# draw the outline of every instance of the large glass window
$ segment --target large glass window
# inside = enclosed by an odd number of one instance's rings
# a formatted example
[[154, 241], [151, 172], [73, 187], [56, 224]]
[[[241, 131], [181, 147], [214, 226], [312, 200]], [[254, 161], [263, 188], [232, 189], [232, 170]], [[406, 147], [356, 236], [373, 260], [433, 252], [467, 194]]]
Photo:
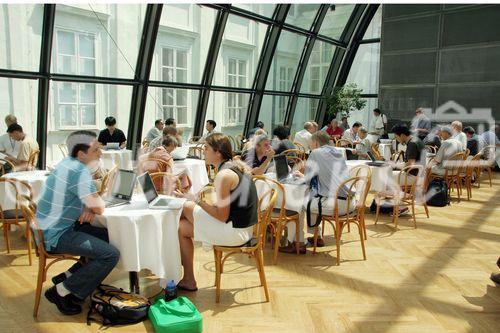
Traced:
[[234, 15], [230, 15], [228, 19], [218, 56], [214, 78], [214, 85], [223, 86], [233, 86], [234, 82], [230, 81], [230, 77], [237, 71], [243, 74], [238, 77], [237, 87], [251, 88], [256, 69], [259, 59], [267, 27], [267, 25]]
[[290, 91], [292, 86], [293, 81], [304, 46], [306, 41], [306, 37], [286, 31], [282, 31], [273, 59], [266, 84], [266, 90], [285, 91]]
[[319, 102], [319, 99], [307, 98], [298, 98], [291, 129], [292, 137], [297, 132], [303, 129], [303, 126], [306, 121], [314, 121]]
[[264, 122], [266, 128], [272, 132], [272, 129], [278, 125], [283, 125], [286, 111], [286, 109], [289, 98], [288, 96], [264, 95], [261, 106], [259, 116], [260, 121]]
[[249, 4], [237, 3], [239, 4], [235, 4], [232, 6], [236, 7], [264, 16], [270, 18], [273, 16], [276, 6], [275, 4]]
[[380, 43], [371, 43], [369, 44], [362, 44], [360, 45], [356, 54], [347, 79], [347, 83], [356, 83], [359, 88], [363, 89], [363, 93], [368, 94], [378, 94], [380, 59]]
[[0, 68], [17, 70], [38, 71], [39, 67], [43, 14], [43, 4], [14, 4], [0, 4]]
[[326, 77], [336, 48], [332, 45], [321, 41], [316, 41], [311, 54], [304, 79], [300, 91], [304, 93], [320, 94], [324, 85], [324, 81]]
[[174, 118], [177, 124], [177, 128], [181, 130], [184, 141], [187, 141], [193, 135], [192, 133], [199, 94], [198, 90], [169, 88], [149, 87], [148, 92], [147, 101], [143, 125], [142, 135], [145, 137], [147, 133], [154, 125], [155, 120], [160, 119]]
[[152, 68], [150, 75], [150, 80], [157, 81], [200, 84], [205, 65], [216, 16], [216, 11], [212, 9], [191, 4], [169, 4], [164, 5], [155, 47], [155, 51]]
[[334, 39], [339, 40], [342, 34], [355, 6], [354, 4], [331, 4], [329, 9], [324, 19], [321, 27], [319, 33], [326, 36]]
[[243, 93], [222, 92], [212, 91], [210, 95], [206, 119], [212, 119], [217, 122], [219, 130], [225, 134], [235, 136], [243, 133], [244, 126], [249, 102], [249, 94]]
[[380, 38], [381, 36], [382, 13], [382, 5], [379, 5], [379, 6], [370, 24], [367, 29], [363, 38], [364, 39]]
[[107, 116], [112, 116], [116, 118], [117, 122], [117, 128], [121, 129], [126, 135], [128, 130], [130, 113], [130, 105], [132, 94], [132, 86], [127, 86], [102, 84], [98, 84], [63, 82], [52, 82], [50, 92], [50, 98], [48, 124], [47, 153], [47, 161], [48, 165], [57, 163], [63, 157], [57, 145], [65, 142], [67, 136], [73, 131], [81, 129], [85, 129], [93, 131], [97, 133], [106, 127], [104, 121]]
[[285, 23], [305, 29], [310, 30], [311, 28], [320, 6], [319, 4], [307, 4], [292, 4], [288, 13]]
[[53, 60], [52, 72], [63, 74], [134, 78], [135, 69], [143, 28], [146, 4], [71, 4], [71, 5], [56, 5], [55, 29], [56, 33], [53, 45], [53, 54], [58, 55]]
[[15, 115], [19, 124], [23, 127], [23, 131], [35, 139], [37, 135], [37, 118], [38, 88], [38, 80], [28, 80], [5, 78], [0, 78], [0, 135], [4, 135], [6, 131], [4, 120], [7, 115], [11, 114]]

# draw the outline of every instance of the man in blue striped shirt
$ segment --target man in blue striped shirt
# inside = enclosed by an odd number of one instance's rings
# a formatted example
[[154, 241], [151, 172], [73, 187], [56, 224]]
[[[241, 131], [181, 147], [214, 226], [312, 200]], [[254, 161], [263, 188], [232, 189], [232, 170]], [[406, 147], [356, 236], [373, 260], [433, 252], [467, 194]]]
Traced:
[[36, 215], [39, 226], [42, 231], [44, 244], [47, 251], [51, 252], [78, 255], [89, 259], [89, 263], [83, 266], [78, 262], [67, 271], [56, 276], [51, 280], [56, 284], [45, 292], [46, 298], [57, 306], [60, 312], [66, 315], [73, 315], [81, 312], [81, 306], [77, 304], [78, 300], [82, 300], [89, 296], [111, 271], [117, 263], [119, 258], [119, 251], [113, 246], [108, 243], [107, 229], [91, 226], [89, 222], [93, 220], [95, 214], [102, 214], [104, 210], [104, 202], [97, 193], [89, 167], [98, 162], [101, 152], [95, 133], [88, 131], [77, 131], [70, 134], [67, 140], [67, 145], [70, 155], [61, 161], [56, 168], [48, 177], [41, 195]]

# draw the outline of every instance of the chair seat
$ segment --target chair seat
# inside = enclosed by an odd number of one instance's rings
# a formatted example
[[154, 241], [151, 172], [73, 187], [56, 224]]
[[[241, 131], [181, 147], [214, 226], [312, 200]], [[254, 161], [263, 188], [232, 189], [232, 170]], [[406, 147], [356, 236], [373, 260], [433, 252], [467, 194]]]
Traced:
[[241, 245], [235, 246], [215, 245], [214, 245], [215, 247], [228, 248], [240, 248], [251, 247], [255, 247], [258, 243], [258, 241], [256, 237], [254, 235], [250, 240], [245, 243]]
[[[278, 218], [280, 215], [281, 210], [278, 208], [274, 208], [272, 212], [271, 218]], [[285, 216], [287, 217], [291, 217], [297, 215], [298, 215], [298, 213], [292, 210], [285, 209]]]
[[3, 213], [4, 219], [16, 219], [16, 217], [19, 219], [23, 219], [24, 217], [23, 211], [21, 210], [15, 209], [12, 209], [8, 210], [4, 210]]

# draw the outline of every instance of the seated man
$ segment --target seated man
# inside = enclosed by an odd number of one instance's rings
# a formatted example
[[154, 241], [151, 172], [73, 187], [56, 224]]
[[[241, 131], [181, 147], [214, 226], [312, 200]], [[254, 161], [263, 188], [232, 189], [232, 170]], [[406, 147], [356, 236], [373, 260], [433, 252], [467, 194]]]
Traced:
[[[319, 212], [318, 203], [321, 199], [322, 209], [323, 215], [333, 215], [333, 209], [334, 197], [341, 183], [349, 178], [349, 174], [343, 154], [334, 147], [329, 145], [330, 137], [327, 133], [321, 131], [313, 134], [311, 138], [311, 154], [306, 162], [304, 175], [296, 171], [295, 175], [304, 177], [306, 184], [309, 184], [313, 195], [310, 203], [311, 215], [311, 221], [314, 223]], [[295, 253], [295, 223], [287, 223], [289, 244], [284, 247], [280, 247], [279, 252]], [[351, 200], [352, 207], [347, 207], [347, 188], [340, 192], [339, 200], [340, 204], [339, 208], [339, 215], [343, 215], [354, 210], [356, 205], [355, 199]], [[301, 225], [299, 235], [300, 249], [300, 253], [305, 253], [304, 234], [303, 229], [304, 217], [307, 205], [305, 204], [299, 218]], [[321, 247], [325, 245], [322, 239], [318, 238], [317, 245]], [[313, 243], [313, 237], [309, 237], [308, 242]], [[321, 236], [321, 229], [319, 233]]]
[[74, 302], [83, 300], [95, 290], [116, 265], [120, 256], [119, 251], [113, 246], [108, 243], [108, 234], [106, 229], [95, 227], [89, 224], [93, 219], [95, 214], [102, 214], [104, 210], [104, 203], [97, 192], [90, 173], [89, 167], [98, 162], [101, 152], [95, 133], [88, 131], [76, 131], [69, 135], [66, 142], [70, 156], [63, 159], [49, 175], [44, 186], [39, 202], [36, 217], [43, 234], [43, 239], [46, 250], [50, 252], [77, 255], [88, 258], [89, 262], [83, 266], [78, 262], [67, 271], [56, 276], [51, 280], [56, 284], [45, 292], [45, 296], [50, 302], [55, 304], [61, 313], [68, 315], [74, 315], [81, 312], [81, 306]]
[[275, 136], [271, 142], [271, 145], [273, 149], [276, 154], [280, 154], [285, 151], [289, 149], [294, 149], [296, 148], [294, 144], [289, 140], [290, 134], [290, 130], [288, 127], [282, 126], [281, 125], [276, 127], [273, 131], [273, 135]]
[[442, 143], [434, 158], [427, 166], [427, 168], [430, 168], [432, 173], [441, 176], [445, 176], [446, 170], [444, 166], [444, 162], [457, 153], [461, 152], [463, 151], [461, 142], [458, 141], [452, 138], [453, 132], [451, 128], [447, 126], [441, 127], [440, 134], [442, 139]]
[[479, 153], [486, 144], [484, 140], [483, 140], [481, 136], [476, 135], [475, 130], [470, 126], [468, 126], [463, 129], [463, 131], [467, 137], [467, 148], [470, 151], [469, 156], [471, 158], [475, 155]]
[[155, 123], [154, 127], [149, 130], [145, 138], [146, 141], [150, 143], [151, 142], [156, 138], [162, 135], [162, 131], [164, 127], [164, 123], [163, 123], [162, 119], [157, 119], [155, 122]]
[[315, 132], [315, 128], [312, 122], [305, 122], [304, 125], [304, 129], [296, 133], [294, 137], [294, 142], [296, 142], [303, 146], [306, 152], [310, 152], [309, 142], [311, 135]]
[[[37, 142], [31, 137], [27, 135], [23, 132], [23, 128], [17, 123], [13, 123], [8, 127], [7, 132], [12, 140], [20, 142], [18, 157], [8, 156], [4, 158], [12, 163], [15, 167], [17, 172], [18, 171], [28, 170], [30, 166], [28, 164], [29, 158], [34, 152], [39, 151], [39, 146]], [[11, 171], [8, 164], [5, 164], [6, 171]], [[34, 161], [35, 164], [38, 161]]]
[[[20, 142], [15, 140], [10, 137], [9, 133], [7, 133], [0, 136], [0, 153], [5, 154], [5, 155], [14, 157], [18, 156], [18, 155], [20, 148]], [[17, 123], [17, 119], [14, 115], [10, 114], [5, 117], [5, 123], [7, 127], [7, 128], [11, 125], [15, 123]]]
[[433, 146], [438, 148], [441, 146], [440, 131], [440, 126], [436, 126], [438, 127], [433, 128], [429, 133], [423, 140], [424, 144], [427, 145]]
[[[425, 165], [425, 161], [426, 155], [425, 150], [425, 146], [421, 139], [417, 136], [412, 134], [409, 128], [405, 125], [397, 125], [393, 127], [392, 131], [395, 135], [396, 142], [406, 145], [406, 151], [404, 155], [404, 162], [402, 165], [398, 165], [398, 168], [402, 169], [405, 167], [415, 165], [413, 164]], [[417, 173], [410, 173], [408, 176], [408, 180], [412, 185], [416, 178]], [[400, 171], [394, 170], [395, 176], [393, 179], [397, 179]], [[404, 181], [404, 178], [401, 179]]]
[[461, 143], [462, 149], [464, 152], [467, 148], [467, 138], [466, 134], [462, 131], [462, 123], [459, 121], [454, 121], [451, 123], [451, 127], [453, 132], [453, 138]]
[[105, 118], [105, 124], [107, 128], [100, 131], [98, 138], [98, 142], [103, 146], [105, 146], [109, 143], [119, 143], [119, 146], [122, 150], [126, 145], [126, 138], [124, 133], [120, 129], [116, 128], [116, 119], [111, 116]]
[[251, 173], [254, 175], [261, 175], [267, 172], [268, 169], [273, 160], [275, 153], [273, 149], [270, 144], [268, 137], [264, 134], [253, 136], [252, 141], [254, 147], [249, 149], [245, 151], [241, 157], [241, 160], [245, 162], [251, 169]]
[[357, 145], [356, 143], [355, 149], [353, 153], [358, 156], [359, 159], [369, 159], [368, 152], [372, 151], [371, 150], [371, 144], [370, 140], [367, 139], [368, 132], [366, 128], [365, 127], [361, 127], [358, 132], [359, 139]]
[[341, 138], [342, 134], [342, 127], [341, 129], [338, 125], [338, 122], [334, 117], [330, 122], [325, 131], [330, 136], [331, 140], [335, 140], [334, 141]]
[[346, 130], [345, 130], [342, 136], [342, 139], [345, 139], [350, 141], [354, 144], [352, 145], [357, 145], [360, 139], [359, 138], [359, 130], [362, 126], [362, 124], [358, 122], [356, 122], [351, 126], [353, 127]]
[[151, 151], [158, 147], [162, 146], [162, 143], [164, 139], [168, 136], [170, 136], [174, 137], [177, 141], [177, 147], [181, 147], [182, 145], [182, 138], [178, 133], [178, 132], [177, 128], [172, 125], [168, 125], [163, 128], [163, 135], [157, 138], [150, 142], [149, 149], [149, 151]]

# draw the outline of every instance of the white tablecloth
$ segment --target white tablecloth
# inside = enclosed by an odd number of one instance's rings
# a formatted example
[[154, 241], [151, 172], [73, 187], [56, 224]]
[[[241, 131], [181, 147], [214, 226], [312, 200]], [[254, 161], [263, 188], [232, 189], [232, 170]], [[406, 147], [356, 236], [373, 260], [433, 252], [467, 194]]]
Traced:
[[176, 174], [180, 173], [182, 171], [186, 171], [186, 174], [191, 178], [192, 184], [191, 193], [196, 193], [200, 191], [203, 187], [209, 183], [209, 181], [204, 160], [194, 159], [189, 159], [174, 161], [173, 173]]
[[386, 162], [390, 160], [392, 155], [391, 150], [392, 143], [385, 144], [381, 143], [379, 145], [379, 152]]
[[117, 164], [119, 169], [133, 170], [132, 157], [132, 151], [124, 149], [122, 150], [103, 150], [101, 159], [103, 167], [108, 170], [112, 168]]
[[[308, 185], [286, 184], [282, 184], [284, 188], [285, 198], [285, 208], [293, 211], [300, 212], [305, 204], [307, 204], [308, 198]], [[257, 192], [262, 195], [266, 189], [266, 187], [263, 182], [257, 182], [256, 184]], [[281, 203], [282, 199], [280, 190], [278, 192], [278, 197], [276, 202], [276, 206], [279, 207]], [[275, 173], [269, 173], [264, 175], [272, 179], [276, 179]]]
[[[371, 187], [370, 191], [376, 191], [374, 192], [382, 191], [386, 190], [388, 185], [391, 185], [393, 180], [392, 168], [388, 165], [386, 166], [369, 166], [372, 172], [371, 182]], [[347, 160], [346, 163], [349, 170], [359, 165], [366, 164], [367, 161], [361, 160]]]
[[181, 210], [156, 210], [148, 209], [148, 205], [143, 195], [134, 195], [132, 202], [128, 205], [106, 208], [103, 215], [97, 217], [93, 224], [107, 227], [109, 236], [110, 244], [114, 245], [120, 252], [120, 260], [116, 268], [124, 270], [138, 272], [142, 269], [148, 269], [161, 279], [159, 284], [164, 287], [167, 281], [174, 280], [177, 284], [182, 276], [180, 250], [178, 236], [178, 228]]
[[[25, 181], [30, 185], [32, 189], [33, 197], [34, 201], [37, 202], [41, 193], [42, 188], [47, 178], [49, 171], [45, 170], [36, 170], [32, 171], [25, 171], [9, 173], [2, 176], [5, 178], [16, 179], [20, 180]], [[4, 210], [9, 209], [15, 209], [15, 197], [9, 195], [9, 191], [6, 192], [5, 184], [0, 183], [0, 193], [3, 193], [0, 197], [0, 203]], [[20, 190], [24, 189], [24, 187], [19, 187]]]

